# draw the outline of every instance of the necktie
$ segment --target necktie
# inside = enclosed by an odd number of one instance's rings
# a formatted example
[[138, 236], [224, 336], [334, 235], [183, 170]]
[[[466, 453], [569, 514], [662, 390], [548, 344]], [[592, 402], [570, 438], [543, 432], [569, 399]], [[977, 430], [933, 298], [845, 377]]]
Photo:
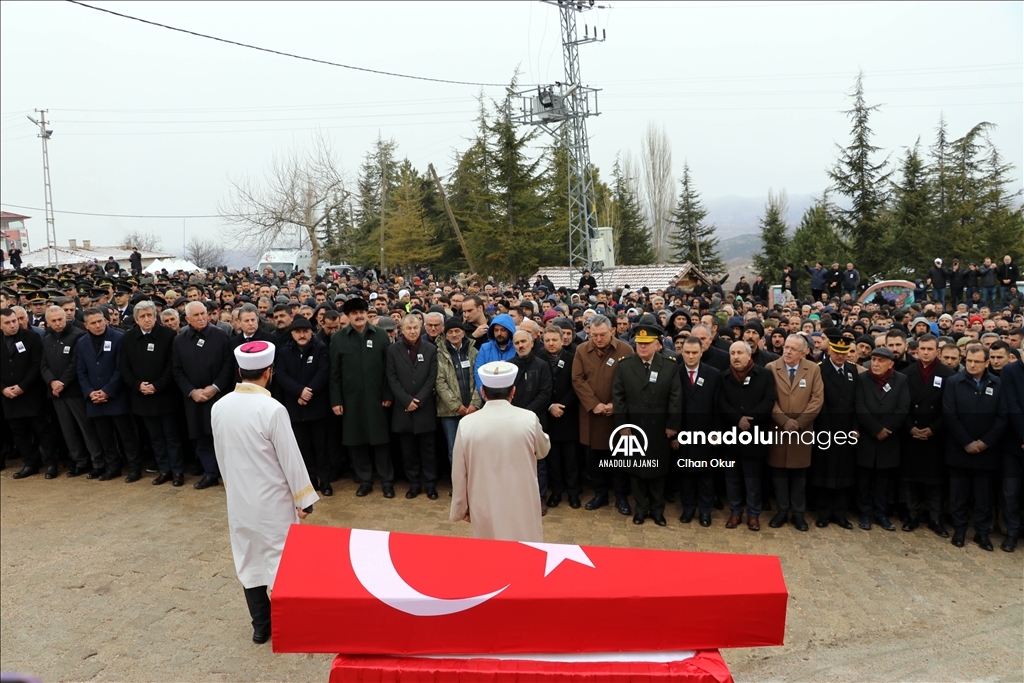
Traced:
[[796, 370], [792, 368], [789, 368], [789, 375], [791, 385], [794, 382]]
[[644, 363], [645, 371], [650, 371], [650, 362], [646, 362]]
[[689, 374], [689, 379], [692, 387], [695, 383], [695, 377], [696, 371], [694, 370], [690, 370], [688, 374]]

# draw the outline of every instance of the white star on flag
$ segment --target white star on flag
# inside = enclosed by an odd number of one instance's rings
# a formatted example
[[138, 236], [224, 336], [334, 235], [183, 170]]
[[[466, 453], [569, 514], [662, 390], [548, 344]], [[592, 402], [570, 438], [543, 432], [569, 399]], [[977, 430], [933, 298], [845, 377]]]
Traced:
[[570, 560], [594, 568], [594, 564], [579, 545], [570, 545], [547, 543], [525, 542], [519, 542], [546, 553], [546, 560], [544, 576], [546, 577], [565, 560]]

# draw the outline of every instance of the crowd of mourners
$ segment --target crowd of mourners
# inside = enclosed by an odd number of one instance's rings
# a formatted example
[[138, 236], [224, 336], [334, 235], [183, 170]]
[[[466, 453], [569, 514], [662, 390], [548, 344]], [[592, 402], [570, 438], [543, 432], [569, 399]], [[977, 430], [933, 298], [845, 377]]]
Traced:
[[[326, 497], [340, 478], [352, 477], [359, 497], [371, 494], [377, 481], [388, 499], [402, 479], [406, 498], [438, 498], [438, 482], [447, 476], [460, 419], [483, 407], [478, 369], [489, 361], [504, 360], [519, 366], [512, 403], [536, 414], [551, 441], [551, 452], [537, 467], [541, 510], [562, 504], [593, 511], [610, 504], [636, 524], [666, 525], [665, 505], [679, 501], [681, 523], [708, 526], [719, 509], [726, 528], [760, 529], [762, 512], [772, 513], [769, 526], [871, 528], [912, 532], [920, 527], [963, 547], [971, 523], [976, 545], [992, 551], [991, 534], [1002, 534], [1001, 549], [1012, 553], [1019, 537], [1021, 485], [1024, 468], [1024, 323], [1015, 262], [1007, 255], [1001, 263], [945, 267], [940, 258], [910, 299], [862, 295], [867, 286], [853, 264], [784, 269], [780, 301], [761, 277], [723, 289], [724, 279], [650, 287], [604, 286], [587, 271], [574, 286], [557, 286], [543, 275], [504, 283], [470, 274], [440, 279], [423, 267], [408, 279], [367, 269], [318, 273], [213, 269], [203, 272], [143, 273], [139, 262], [3, 270], [1, 303], [3, 440], [0, 463], [21, 459], [13, 478], [65, 476], [136, 482], [149, 472], [155, 485], [183, 486], [188, 474], [199, 491], [221, 484], [211, 431], [211, 407], [239, 381], [232, 350], [248, 340], [265, 340], [277, 348], [271, 392], [287, 409], [312, 483]], [[643, 442], [640, 457], [628, 445]]]

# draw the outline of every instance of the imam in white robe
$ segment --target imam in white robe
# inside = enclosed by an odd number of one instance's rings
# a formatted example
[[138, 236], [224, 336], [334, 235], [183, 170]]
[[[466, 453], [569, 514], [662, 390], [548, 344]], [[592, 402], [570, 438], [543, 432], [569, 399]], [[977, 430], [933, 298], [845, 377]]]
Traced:
[[307, 508], [319, 499], [312, 485], [298, 447], [286, 408], [271, 397], [269, 391], [255, 384], [241, 383], [213, 406], [211, 419], [216, 457], [226, 490], [230, 538], [237, 576], [245, 588], [265, 586], [272, 590], [289, 527], [299, 522], [296, 508]]
[[462, 520], [469, 512], [474, 538], [543, 542], [540, 498], [537, 475], [537, 461], [546, 457], [550, 449], [550, 440], [544, 432], [536, 415], [531, 411], [513, 406], [506, 400], [487, 401], [482, 409], [460, 419], [454, 446], [452, 471], [453, 491], [450, 520], [454, 522]]

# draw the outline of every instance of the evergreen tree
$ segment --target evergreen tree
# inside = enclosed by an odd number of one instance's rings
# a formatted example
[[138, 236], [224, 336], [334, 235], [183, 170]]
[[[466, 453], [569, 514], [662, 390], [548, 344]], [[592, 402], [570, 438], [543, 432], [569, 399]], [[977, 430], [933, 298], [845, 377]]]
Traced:
[[852, 122], [851, 141], [849, 147], [839, 148], [839, 157], [828, 172], [834, 190], [849, 199], [850, 209], [837, 209], [837, 217], [840, 229], [849, 242], [854, 262], [863, 277], [873, 279], [882, 273], [887, 256], [884, 250], [885, 226], [881, 214], [887, 199], [886, 187], [892, 171], [887, 171], [888, 160], [876, 164], [871, 160], [879, 148], [871, 144], [873, 132], [869, 124], [871, 114], [879, 109], [878, 105], [867, 105], [864, 98], [863, 73], [857, 75], [853, 95], [853, 108], [844, 112]]
[[790, 261], [790, 239], [785, 218], [788, 203], [785, 190], [776, 193], [769, 191], [764, 216], [759, 219], [761, 243], [760, 251], [753, 255], [753, 265], [755, 272], [763, 278], [766, 283], [779, 285], [784, 266]]
[[894, 184], [893, 193], [894, 200], [891, 215], [894, 228], [883, 251], [890, 255], [885, 274], [903, 278], [924, 278], [935, 257], [944, 257], [948, 252], [948, 233], [934, 232], [935, 222], [932, 211], [936, 203], [932, 197], [932, 190], [935, 186], [928, 178], [928, 172], [919, 153], [919, 141], [907, 151], [900, 166], [900, 181]]
[[998, 265], [1003, 255], [1010, 254], [1016, 260], [1020, 258], [1024, 241], [1024, 209], [1020, 202], [1022, 191], [1018, 189], [1011, 193], [1006, 189], [1013, 186], [1013, 180], [1010, 176], [1013, 170], [1012, 164], [1006, 163], [996, 148], [989, 143], [988, 157], [985, 164], [983, 182], [984, 191], [979, 203], [982, 217], [981, 242], [982, 257], [988, 254]]
[[385, 257], [391, 271], [397, 271], [409, 277], [420, 266], [430, 266], [440, 255], [443, 249], [435, 241], [437, 227], [428, 223], [424, 205], [423, 182], [407, 158], [400, 164], [396, 186], [389, 197], [391, 206], [385, 218]]
[[725, 272], [725, 266], [718, 253], [719, 240], [715, 235], [715, 226], [705, 223], [707, 212], [700, 199], [700, 195], [693, 186], [688, 163], [684, 163], [683, 177], [680, 182], [681, 188], [676, 207], [671, 216], [674, 228], [669, 239], [669, 243], [673, 260], [679, 263], [690, 261], [709, 276]]
[[645, 220], [635, 185], [635, 179], [624, 178], [617, 158], [613, 168], [612, 210], [614, 214], [609, 221], [615, 232], [615, 256], [617, 265], [642, 265], [654, 262], [655, 256], [651, 241], [651, 231]]
[[[396, 158], [397, 143], [394, 139], [384, 140], [379, 134], [372, 150], [365, 155], [357, 180], [355, 210], [355, 220], [359, 235], [359, 246], [356, 252], [361, 264], [380, 266], [380, 242], [381, 216], [389, 210], [387, 199], [391, 189], [397, 184], [399, 168]], [[385, 252], [385, 267], [388, 260]]]
[[827, 268], [833, 263], [840, 263], [843, 267], [848, 260], [847, 249], [837, 230], [831, 208], [826, 197], [822, 197], [804, 211], [800, 223], [789, 242], [786, 262], [812, 264], [819, 261]]

